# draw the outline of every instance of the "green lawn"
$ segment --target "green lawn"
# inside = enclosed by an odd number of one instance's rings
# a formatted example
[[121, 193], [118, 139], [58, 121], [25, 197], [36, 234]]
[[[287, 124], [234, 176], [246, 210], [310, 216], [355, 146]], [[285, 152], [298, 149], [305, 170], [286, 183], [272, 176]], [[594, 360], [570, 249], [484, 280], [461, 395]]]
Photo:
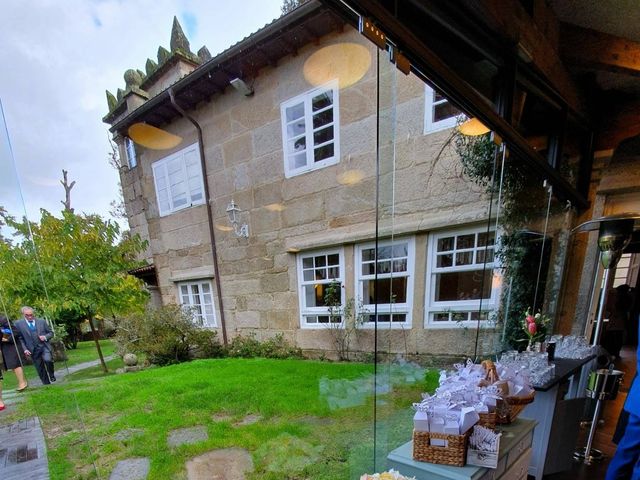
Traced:
[[[185, 461], [195, 456], [216, 448], [243, 447], [252, 454], [255, 467], [251, 480], [310, 479], [319, 480], [356, 478], [373, 468], [373, 366], [368, 364], [289, 360], [245, 359], [213, 359], [88, 380], [69, 382], [29, 392], [30, 402], [24, 402], [11, 420], [38, 412], [48, 441], [51, 479], [97, 479], [93, 466], [94, 462], [101, 478], [108, 478], [117, 461], [133, 457], [149, 457], [151, 461], [150, 479], [185, 479]], [[412, 427], [410, 403], [419, 400], [421, 392], [434, 387], [437, 376], [428, 375], [425, 383], [423, 371], [407, 366], [379, 370], [377, 385], [379, 390], [376, 431], [378, 463], [383, 466], [387, 451], [410, 439]], [[200, 443], [173, 448], [167, 446], [167, 437], [171, 429], [204, 425], [210, 438]], [[117, 440], [114, 436], [125, 429], [140, 429], [130, 440]], [[234, 425], [251, 413], [262, 417], [256, 424]]]
[[[56, 362], [55, 366], [56, 371], [64, 369], [78, 364], [99, 359], [94, 341], [87, 341], [85, 342], [79, 342], [76, 349], [67, 350], [68, 360], [65, 362]], [[4, 378], [4, 390], [8, 391], [16, 388], [17, 382], [14, 374], [11, 371], [7, 372], [3, 372]], [[112, 340], [101, 340], [100, 343], [104, 357], [114, 354], [114, 346]], [[25, 365], [25, 372], [28, 379], [38, 378], [34, 365]], [[122, 366], [121, 361], [116, 368]]]

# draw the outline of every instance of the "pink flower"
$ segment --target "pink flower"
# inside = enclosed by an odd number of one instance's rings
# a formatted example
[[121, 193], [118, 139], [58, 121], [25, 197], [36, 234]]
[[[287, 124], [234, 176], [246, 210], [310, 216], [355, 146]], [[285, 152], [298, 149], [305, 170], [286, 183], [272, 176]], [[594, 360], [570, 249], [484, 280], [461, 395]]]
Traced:
[[535, 324], [535, 317], [531, 315], [527, 315], [526, 318], [527, 325], [528, 324]]
[[537, 330], [537, 327], [535, 322], [531, 322], [533, 323], [528, 323], [528, 331], [531, 335], [535, 335]]

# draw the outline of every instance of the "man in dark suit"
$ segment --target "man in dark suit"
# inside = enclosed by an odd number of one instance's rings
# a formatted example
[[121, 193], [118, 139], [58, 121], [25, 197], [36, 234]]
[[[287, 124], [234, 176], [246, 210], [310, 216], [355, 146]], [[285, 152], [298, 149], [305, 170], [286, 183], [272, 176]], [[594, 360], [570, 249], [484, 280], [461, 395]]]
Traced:
[[49, 384], [56, 381], [53, 362], [52, 349], [49, 343], [54, 334], [46, 321], [42, 319], [35, 318], [32, 307], [24, 306], [21, 310], [24, 318], [15, 323], [15, 329], [18, 331], [21, 344], [25, 355], [32, 358], [36, 370], [43, 384]]

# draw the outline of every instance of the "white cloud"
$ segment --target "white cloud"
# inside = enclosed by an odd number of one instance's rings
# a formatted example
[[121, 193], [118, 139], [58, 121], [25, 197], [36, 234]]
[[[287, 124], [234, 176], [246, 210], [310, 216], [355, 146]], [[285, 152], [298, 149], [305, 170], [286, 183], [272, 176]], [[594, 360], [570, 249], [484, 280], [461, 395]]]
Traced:
[[[243, 0], [241, 9], [237, 2], [194, 0], [142, 0], [134, 1], [108, 0], [32, 0], [26, 5], [22, 0], [4, 0], [0, 20], [0, 63], [4, 66], [0, 79], [0, 93], [28, 213], [35, 217], [41, 207], [57, 213], [65, 193], [58, 180], [62, 178], [61, 169], [69, 170], [70, 179], [78, 181], [72, 192], [72, 204], [77, 210], [107, 215], [109, 204], [117, 195], [117, 172], [108, 165], [108, 127], [100, 120], [107, 112], [105, 89], [115, 93], [118, 87], [124, 88], [123, 72], [131, 67], [143, 70], [147, 58], [155, 59], [159, 44], [168, 49], [173, 15], [180, 19], [194, 52], [204, 45], [215, 55], [263, 26], [279, 15], [281, 0]], [[19, 198], [18, 181], [0, 177], [0, 205], [14, 206]], [[10, 161], [4, 150], [0, 154], [0, 165]]]

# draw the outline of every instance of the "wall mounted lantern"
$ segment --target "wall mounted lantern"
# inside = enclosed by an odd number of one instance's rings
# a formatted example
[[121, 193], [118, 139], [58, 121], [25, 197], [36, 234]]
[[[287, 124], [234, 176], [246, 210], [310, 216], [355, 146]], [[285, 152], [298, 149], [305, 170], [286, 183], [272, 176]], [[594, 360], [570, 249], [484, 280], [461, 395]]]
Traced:
[[248, 224], [240, 224], [240, 217], [241, 209], [234, 203], [233, 198], [226, 208], [226, 212], [229, 220], [233, 228], [235, 235], [240, 238], [248, 238], [249, 234], [249, 229]]

